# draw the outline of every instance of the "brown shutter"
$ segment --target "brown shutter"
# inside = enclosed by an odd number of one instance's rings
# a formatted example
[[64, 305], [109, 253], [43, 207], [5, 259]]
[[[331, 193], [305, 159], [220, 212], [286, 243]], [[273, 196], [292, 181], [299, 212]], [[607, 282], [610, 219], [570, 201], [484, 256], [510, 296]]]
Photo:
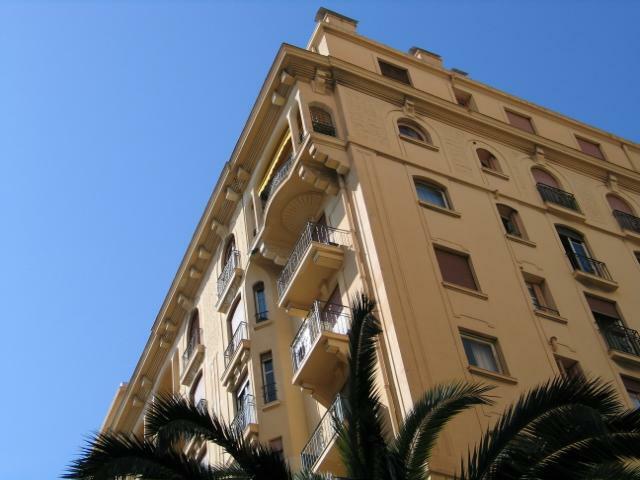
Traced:
[[559, 186], [555, 178], [545, 171], [537, 168], [533, 168], [532, 171], [533, 176], [537, 183], [541, 183], [548, 186], [559, 188]]
[[604, 157], [601, 150], [599, 145], [593, 142], [577, 137], [576, 138], [582, 152], [591, 156], [604, 160]]
[[469, 260], [467, 256], [440, 249], [435, 249], [437, 259], [442, 275], [443, 279], [447, 282], [462, 286], [470, 289], [477, 290], [477, 286], [469, 264]]
[[506, 113], [510, 124], [515, 127], [520, 129], [531, 133], [535, 133], [532, 122], [528, 117], [506, 110]]
[[380, 60], [379, 62], [380, 70], [383, 76], [387, 77], [405, 84], [409, 85], [411, 84], [409, 78], [407, 69], [390, 64], [386, 62]]
[[607, 316], [613, 318], [618, 319], [619, 317], [615, 302], [609, 301], [588, 295], [585, 296], [592, 312], [599, 313]]
[[633, 211], [630, 207], [625, 201], [614, 195], [607, 195], [607, 200], [612, 210], [620, 211], [628, 214], [633, 216]]

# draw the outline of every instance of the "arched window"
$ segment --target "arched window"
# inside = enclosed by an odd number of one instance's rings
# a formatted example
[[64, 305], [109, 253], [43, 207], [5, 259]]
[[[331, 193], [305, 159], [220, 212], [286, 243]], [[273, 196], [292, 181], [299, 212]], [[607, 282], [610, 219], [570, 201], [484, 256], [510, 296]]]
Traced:
[[229, 264], [229, 262], [233, 260], [233, 258], [237, 251], [236, 249], [235, 238], [232, 234], [227, 241], [223, 254], [221, 258], [221, 268], [225, 269], [225, 266]]
[[398, 130], [401, 137], [409, 138], [415, 140], [431, 144], [432, 142], [430, 137], [425, 131], [412, 121], [404, 119], [398, 121]]
[[192, 312], [187, 331], [187, 335], [186, 356], [190, 358], [197, 345], [201, 343], [201, 334], [199, 320], [199, 314], [198, 309], [194, 309], [194, 311]]
[[532, 171], [533, 176], [537, 183], [547, 186], [555, 188], [560, 188], [559, 184], [555, 178], [550, 174], [546, 171], [539, 168], [533, 168]]
[[526, 238], [522, 224], [517, 211], [511, 207], [503, 204], [498, 204], [497, 206], [505, 232], [510, 235], [521, 238]]
[[500, 171], [500, 170], [497, 158], [489, 151], [483, 148], [479, 148], [475, 151], [477, 155], [482, 167], [491, 170], [496, 171]]
[[544, 202], [557, 205], [580, 213], [580, 209], [574, 195], [561, 189], [557, 180], [548, 172], [539, 168], [532, 168], [532, 174], [537, 183], [536, 186], [539, 193]]
[[598, 274], [597, 269], [597, 262], [593, 258], [585, 242], [583, 235], [579, 232], [564, 226], [556, 225], [556, 229], [566, 254], [570, 262], [574, 269], [593, 274]]
[[331, 114], [326, 110], [320, 107], [316, 106], [311, 106], [309, 110], [311, 118], [313, 130], [319, 133], [335, 137], [336, 135], [336, 131]]
[[419, 200], [426, 203], [447, 209], [452, 209], [445, 189], [438, 185], [428, 182], [420, 180], [415, 180], [415, 186]]
[[610, 206], [613, 211], [618, 211], [630, 215], [635, 215], [631, 207], [626, 201], [615, 195], [610, 194], [606, 197]]
[[606, 198], [612, 210], [613, 215], [616, 219], [622, 229], [623, 229], [640, 233], [640, 218], [636, 217], [634, 212], [630, 205], [624, 200], [616, 195], [609, 194]]
[[263, 321], [268, 320], [268, 312], [266, 300], [264, 282], [257, 282], [253, 287], [254, 300], [255, 308], [255, 313], [256, 323]]

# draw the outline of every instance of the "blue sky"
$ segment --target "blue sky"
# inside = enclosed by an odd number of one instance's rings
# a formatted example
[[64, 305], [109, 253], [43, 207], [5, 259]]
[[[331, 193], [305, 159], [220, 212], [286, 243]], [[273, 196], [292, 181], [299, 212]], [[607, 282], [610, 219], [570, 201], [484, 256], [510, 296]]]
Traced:
[[17, 480], [56, 478], [79, 449], [84, 435], [99, 427], [118, 384], [129, 377], [218, 174], [231, 151], [281, 41], [305, 47], [317, 8], [323, 5], [360, 20], [359, 32], [404, 51], [415, 44], [443, 55], [446, 66], [467, 70], [474, 78], [632, 140], [640, 141], [638, 73], [640, 69], [640, 3], [619, 1], [445, 2], [388, 3], [364, 2], [278, 2], [134, 1], [0, 2], [0, 256], [3, 346], [0, 356], [3, 389], [0, 398], [0, 478]]

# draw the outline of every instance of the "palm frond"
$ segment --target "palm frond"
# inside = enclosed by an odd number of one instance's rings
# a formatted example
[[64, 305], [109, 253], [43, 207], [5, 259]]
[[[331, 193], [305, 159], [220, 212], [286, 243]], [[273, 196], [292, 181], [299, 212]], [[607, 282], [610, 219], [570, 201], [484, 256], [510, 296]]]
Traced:
[[584, 480], [640, 480], [640, 465], [628, 462], [629, 461], [615, 461], [608, 463], [603, 463], [593, 466], [585, 475]]

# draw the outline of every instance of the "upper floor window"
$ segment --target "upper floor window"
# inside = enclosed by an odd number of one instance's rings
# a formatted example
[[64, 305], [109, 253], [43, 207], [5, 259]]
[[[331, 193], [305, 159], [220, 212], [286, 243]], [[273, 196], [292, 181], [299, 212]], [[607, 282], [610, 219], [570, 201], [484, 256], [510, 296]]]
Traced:
[[541, 184], [555, 188], [560, 188], [559, 184], [555, 178], [551, 174], [546, 171], [539, 168], [534, 168], [531, 170], [533, 176], [537, 183]]
[[473, 290], [478, 290], [477, 283], [470, 264], [470, 260], [468, 255], [436, 247], [435, 250], [436, 258], [444, 281], [453, 284], [458, 285]]
[[200, 335], [199, 313], [198, 309], [194, 309], [191, 316], [188, 326], [187, 335], [187, 349], [195, 347], [195, 345], [199, 344], [201, 340]]
[[509, 123], [513, 126], [524, 131], [531, 133], [535, 133], [535, 132], [531, 118], [526, 116], [509, 110], [505, 110]]
[[190, 401], [199, 408], [206, 408], [205, 399], [205, 385], [203, 379], [201, 371], [196, 378], [191, 389], [190, 388], [189, 397]]
[[564, 357], [559, 356], [555, 355], [555, 360], [561, 375], [566, 378], [584, 378], [584, 374], [580, 365], [578, 361]]
[[574, 195], [561, 189], [558, 182], [551, 174], [544, 170], [539, 168], [532, 168], [532, 174], [537, 183], [537, 189], [544, 202], [555, 204], [565, 208], [579, 212], [580, 210]]
[[227, 241], [221, 260], [221, 267], [223, 268], [231, 261], [233, 256], [236, 251], [235, 237], [232, 234]]
[[432, 143], [429, 135], [422, 129], [413, 122], [406, 120], [399, 120], [398, 123], [398, 130], [401, 136], [422, 142], [428, 143]]
[[497, 158], [489, 151], [483, 148], [479, 148], [475, 151], [482, 167], [491, 170], [496, 171], [500, 171], [500, 170]]
[[547, 287], [546, 282], [542, 279], [537, 278], [525, 277], [525, 284], [530, 297], [530, 299], [535, 310], [550, 313], [555, 315], [559, 315], [558, 311], [555, 307], [552, 299]]
[[486, 370], [502, 374], [504, 370], [501, 364], [497, 350], [496, 340], [465, 333], [461, 333], [461, 337], [465, 353], [468, 359], [469, 365]]
[[272, 402], [277, 400], [277, 394], [275, 376], [272, 353], [270, 351], [260, 355], [263, 386], [263, 400], [265, 404]]
[[416, 181], [415, 186], [420, 201], [446, 209], [451, 209], [450, 203], [448, 197], [444, 188], [437, 185], [421, 181]]
[[391, 64], [382, 60], [379, 60], [380, 71], [383, 76], [387, 77], [399, 82], [409, 85], [411, 84], [409, 77], [408, 70], [404, 68]]
[[636, 259], [638, 262], [639, 264], [640, 262], [640, 251], [635, 251], [637, 252], [634, 252]]
[[525, 238], [524, 231], [517, 211], [509, 206], [502, 204], [498, 204], [497, 207], [505, 232], [510, 235], [521, 238]]
[[605, 160], [604, 156], [601, 150], [600, 145], [594, 142], [584, 139], [585, 138], [576, 137], [576, 139], [582, 152], [586, 154], [600, 159]]
[[623, 383], [628, 394], [635, 408], [640, 408], [640, 381], [629, 377], [622, 377]]
[[610, 194], [606, 197], [614, 216], [618, 222], [621, 228], [640, 233], [640, 218], [636, 217], [633, 210], [629, 204], [621, 198], [615, 195]]
[[326, 109], [316, 106], [312, 106], [309, 108], [311, 119], [313, 131], [319, 133], [335, 137], [336, 135], [336, 129], [331, 115]]
[[254, 298], [255, 306], [255, 317], [257, 323], [268, 319], [268, 312], [266, 300], [264, 282], [257, 282], [253, 287]]
[[566, 254], [568, 257], [573, 268], [588, 273], [596, 274], [594, 263], [592, 256], [585, 242], [584, 237], [581, 233], [563, 226], [556, 226], [556, 229]]
[[475, 107], [475, 103], [471, 94], [467, 92], [462, 91], [458, 89], [454, 88], [454, 92], [456, 103], [461, 106], [470, 110], [477, 111], [477, 108]]

